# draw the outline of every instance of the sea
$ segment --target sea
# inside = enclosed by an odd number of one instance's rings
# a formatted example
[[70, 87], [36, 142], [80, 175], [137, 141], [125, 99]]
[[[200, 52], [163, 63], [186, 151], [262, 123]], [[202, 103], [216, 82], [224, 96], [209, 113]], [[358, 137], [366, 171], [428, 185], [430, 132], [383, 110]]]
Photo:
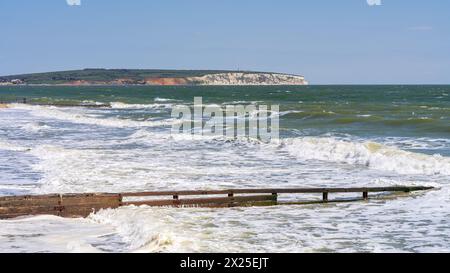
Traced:
[[[375, 198], [368, 201], [322, 205], [219, 208], [155, 208], [144, 206], [133, 206], [102, 210], [85, 218], [66, 219], [54, 216], [34, 216], [0, 221], [0, 252], [450, 252], [450, 86], [369, 85], [353, 86], [312, 86], [14, 86], [0, 86], [0, 101], [14, 102], [27, 98], [27, 104], [13, 103], [0, 111], [0, 196], [57, 193], [124, 192], [141, 191], [252, 188], [421, 186], [433, 186], [434, 190], [391, 198]], [[244, 137], [232, 138], [173, 134], [171, 127], [179, 121], [170, 114], [178, 106], [192, 106], [195, 97], [202, 97], [203, 105], [279, 105], [279, 130], [280, 139], [273, 143]]]

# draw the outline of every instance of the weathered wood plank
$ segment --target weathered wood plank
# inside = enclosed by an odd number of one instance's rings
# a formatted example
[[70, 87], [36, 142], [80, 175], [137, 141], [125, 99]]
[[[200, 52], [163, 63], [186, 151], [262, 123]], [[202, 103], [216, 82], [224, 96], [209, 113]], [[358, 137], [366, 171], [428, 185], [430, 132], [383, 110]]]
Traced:
[[15, 206], [13, 207], [0, 207], [0, 215], [3, 214], [11, 214], [9, 213], [16, 214], [31, 214], [29, 213], [45, 214], [49, 213], [50, 214], [57, 211], [55, 208], [58, 206]]
[[4, 204], [8, 202], [33, 202], [33, 201], [37, 202], [42, 201], [42, 202], [46, 202], [49, 200], [55, 199], [59, 199], [61, 195], [55, 194], [51, 194], [53, 195], [39, 195], [31, 196], [33, 195], [19, 196], [10, 196], [0, 197], [0, 204]]
[[40, 215], [44, 214], [61, 216], [66, 217], [85, 217], [94, 211], [109, 208], [118, 208], [121, 204], [122, 199], [120, 194], [69, 194], [65, 195], [26, 196], [10, 197], [0, 199], [0, 218], [9, 218], [13, 215], [17, 216], [32, 215]]
[[61, 204], [65, 206], [76, 205], [81, 205], [98, 204], [113, 203], [119, 205], [122, 199], [121, 199], [120, 195], [116, 194], [118, 195], [104, 196], [90, 196], [86, 197], [80, 196], [73, 196], [71, 197], [63, 196]]
[[68, 205], [84, 205], [91, 204], [114, 203], [121, 203], [121, 196], [118, 194], [110, 194], [106, 195], [100, 194], [90, 194], [88, 195], [55, 195], [43, 197], [41, 196], [36, 196], [37, 198], [26, 197], [26, 198], [23, 197], [9, 198], [5, 200], [4, 199], [0, 200], [0, 207], [21, 206], [45, 206]]
[[[225, 207], [236, 206], [258, 206], [263, 205], [268, 206], [278, 204], [312, 204], [346, 202], [365, 200], [369, 198], [369, 193], [377, 192], [408, 193], [408, 192], [429, 190], [434, 189], [431, 187], [367, 187], [363, 188], [329, 188], [253, 189], [216, 190], [206, 191], [170, 191], [125, 193], [121, 194], [107, 193], [69, 194], [60, 195], [56, 194], [32, 196], [12, 196], [0, 197], [0, 219], [12, 218], [22, 216], [40, 215], [44, 214], [55, 215], [66, 217], [85, 217], [94, 212], [104, 209], [130, 205], [167, 206]], [[322, 193], [322, 200], [277, 203], [277, 196], [284, 193], [289, 194], [312, 193]], [[329, 199], [329, 193], [357, 193], [355, 192], [363, 193], [361, 198], [338, 200]], [[123, 197], [151, 197], [154, 196], [171, 196], [171, 199], [148, 200], [142, 201], [131, 201], [123, 202]], [[206, 195], [225, 195], [222, 197], [199, 197]], [[199, 196], [196, 198], [183, 199], [183, 196]]]
[[16, 200], [10, 199], [6, 201], [0, 200], [0, 207], [17, 206], [43, 206], [47, 205], [48, 206], [57, 204], [61, 201], [60, 197], [39, 198], [33, 199], [35, 198], [30, 198], [24, 199], [19, 197]]
[[247, 202], [268, 201], [272, 201], [277, 199], [272, 195], [256, 195], [254, 196], [239, 196], [229, 197], [207, 198], [183, 199], [151, 200], [147, 201], [123, 202], [123, 206], [134, 205], [138, 206], [142, 205], [153, 206], [172, 206], [193, 205], [216, 204], [222, 204], [243, 203]]
[[144, 192], [130, 192], [120, 194], [124, 197], [134, 197], [157, 196], [170, 196], [176, 195], [180, 196], [185, 195], [225, 195], [242, 194], [277, 193], [293, 193], [291, 194], [300, 193], [340, 193], [385, 192], [407, 192], [427, 190], [433, 189], [433, 187], [375, 187], [371, 188], [367, 187], [368, 188], [284, 188], [262, 189], [244, 189], [222, 190], [215, 190], [183, 191], [166, 191]]
[[30, 195], [12, 196], [4, 196], [0, 197], [0, 201], [4, 201], [20, 199], [45, 199], [53, 197], [58, 197], [61, 195], [59, 194], [46, 194], [44, 195]]

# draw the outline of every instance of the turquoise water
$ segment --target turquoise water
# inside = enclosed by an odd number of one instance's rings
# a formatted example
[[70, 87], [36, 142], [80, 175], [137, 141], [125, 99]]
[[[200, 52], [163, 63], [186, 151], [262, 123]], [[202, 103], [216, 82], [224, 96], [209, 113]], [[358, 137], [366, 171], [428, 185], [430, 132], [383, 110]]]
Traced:
[[[24, 96], [32, 103], [62, 105], [82, 105], [96, 102], [106, 104], [117, 102], [129, 104], [161, 104], [165, 100], [177, 105], [182, 104], [192, 105], [194, 96], [202, 96], [204, 104], [251, 104], [280, 105], [281, 136], [290, 136], [301, 135], [318, 136], [326, 134], [337, 135], [341, 134], [371, 139], [402, 138], [418, 139], [422, 138], [437, 139], [450, 139], [450, 86], [305, 86], [279, 87], [261, 86], [259, 87], [0, 87], [0, 101], [21, 100]], [[121, 115], [126, 118], [135, 119], [144, 119], [157, 117], [169, 118], [171, 107], [157, 113], [153, 111], [127, 111], [123, 108]], [[442, 146], [439, 152], [446, 155], [450, 154], [449, 146]], [[424, 148], [424, 153], [431, 153]]]
[[[367, 251], [383, 252], [398, 251], [405, 252], [450, 251], [450, 86], [294, 86], [210, 87], [91, 87], [2, 86], [0, 90], [0, 101], [15, 101], [26, 97], [30, 104], [10, 104], [8, 109], [0, 109], [0, 195], [78, 192], [109, 192], [182, 189], [210, 189], [264, 187], [343, 187], [364, 186], [431, 185], [440, 190], [388, 201], [374, 200], [367, 203], [341, 204], [325, 206], [216, 209], [162, 209], [142, 207], [132, 207], [103, 211], [84, 219], [68, 219], [46, 216], [0, 221], [0, 251], [62, 251], [74, 252], [79, 251], [164, 251], [226, 251], [344, 252]], [[180, 105], [192, 105], [195, 96], [202, 96], [204, 105], [279, 105], [281, 141], [276, 143], [264, 143], [252, 140], [201, 137], [195, 138], [171, 134], [171, 126], [177, 122], [171, 116], [171, 110]]]
[[146, 104], [155, 103], [155, 98], [162, 98], [174, 100], [182, 104], [192, 103], [194, 96], [202, 96], [205, 103], [210, 104], [250, 103], [254, 102], [268, 105], [277, 104], [281, 106], [280, 111], [293, 111], [282, 117], [283, 129], [288, 130], [304, 130], [311, 134], [317, 135], [328, 132], [345, 133], [354, 134], [360, 136], [384, 136], [449, 137], [450, 86], [309, 86], [279, 87], [261, 86], [259, 87], [0, 87], [0, 100], [15, 100], [25, 97], [34, 103], [67, 104], [82, 104], [90, 101], [103, 103], [120, 102], [131, 104]]

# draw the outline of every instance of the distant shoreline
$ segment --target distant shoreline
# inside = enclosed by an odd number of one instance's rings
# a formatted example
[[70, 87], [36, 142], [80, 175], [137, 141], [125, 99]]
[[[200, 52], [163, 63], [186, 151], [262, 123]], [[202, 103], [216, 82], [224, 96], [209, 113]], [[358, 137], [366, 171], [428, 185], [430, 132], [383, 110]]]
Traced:
[[269, 86], [288, 85], [309, 85], [304, 76], [288, 74], [267, 72], [239, 71], [191, 70], [139, 70], [117, 69], [83, 69], [85, 70], [66, 71], [42, 73], [15, 75], [0, 77], [0, 85], [6, 86], [17, 85], [68, 86], [133, 86], [248, 86], [265, 85]]
[[26, 86], [33, 87], [209, 87], [213, 86], [224, 87], [237, 87], [242, 86], [240, 87], [265, 86], [309, 86], [306, 84], [301, 85], [289, 84], [204, 84], [200, 85], [190, 84], [178, 84], [168, 85], [170, 84], [162, 85], [140, 84], [78, 84], [80, 85], [72, 84], [11, 84], [7, 85], [0, 85], [0, 87], [28, 87]]

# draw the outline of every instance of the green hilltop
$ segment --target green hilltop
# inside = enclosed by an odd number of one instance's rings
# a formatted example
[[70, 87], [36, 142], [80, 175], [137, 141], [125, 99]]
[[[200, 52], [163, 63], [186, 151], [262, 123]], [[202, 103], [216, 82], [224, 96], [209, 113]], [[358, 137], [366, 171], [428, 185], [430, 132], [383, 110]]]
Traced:
[[6, 82], [14, 80], [19, 80], [23, 83], [28, 84], [63, 84], [69, 82], [79, 81], [98, 82], [110, 82], [119, 79], [128, 79], [137, 83], [138, 83], [147, 79], [158, 78], [175, 78], [200, 77], [209, 74], [214, 74], [235, 72], [246, 73], [256, 73], [258, 72], [242, 71], [218, 70], [175, 70], [153, 69], [89, 69], [66, 71], [54, 72], [38, 73], [4, 76], [0, 77], [0, 81]]

